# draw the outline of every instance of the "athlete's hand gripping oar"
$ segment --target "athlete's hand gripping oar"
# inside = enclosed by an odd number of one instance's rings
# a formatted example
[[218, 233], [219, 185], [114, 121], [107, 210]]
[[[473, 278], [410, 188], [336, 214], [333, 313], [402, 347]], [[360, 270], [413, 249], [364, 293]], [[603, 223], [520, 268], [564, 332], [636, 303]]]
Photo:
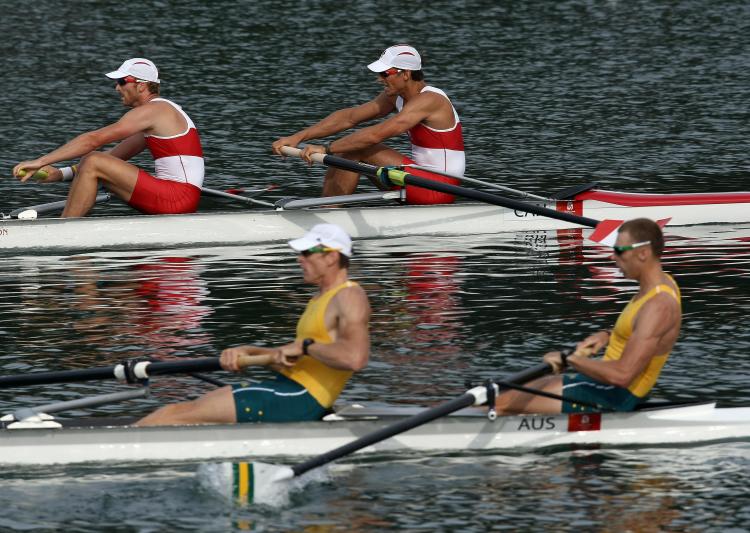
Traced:
[[[379, 167], [353, 161], [335, 156], [316, 153], [312, 155], [312, 159], [317, 162], [375, 177], [386, 183], [390, 183], [401, 186], [410, 185], [479, 201], [503, 207], [585, 226], [596, 229], [588, 238], [595, 242], [610, 241], [610, 237], [623, 221], [608, 220], [602, 221], [565, 212], [558, 211], [541, 206], [520, 201], [485, 192], [431, 180], [413, 175], [395, 168]], [[283, 147], [281, 150], [284, 155], [293, 156], [301, 156], [301, 150], [291, 147]]]
[[[242, 502], [273, 503], [283, 500], [287, 490], [286, 482], [307, 472], [362, 449], [464, 408], [485, 403], [487, 399], [487, 386], [480, 386], [471, 389], [459, 397], [375, 431], [323, 454], [291, 467], [257, 462], [236, 464], [224, 463], [203, 466], [200, 474], [206, 483], [226, 494], [232, 491], [232, 496]], [[546, 362], [502, 380], [507, 383], [522, 384], [547, 374], [553, 370]], [[501, 385], [497, 388], [501, 391], [505, 387]]]
[[[75, 370], [42, 372], [5, 376], [0, 376], [0, 389], [5, 388], [96, 380], [114, 379], [132, 382], [147, 379], [152, 376], [159, 375], [217, 371], [223, 370], [218, 357], [207, 357], [209, 358], [188, 359], [180, 361], [129, 361], [110, 366]], [[273, 362], [273, 356], [268, 354], [241, 356], [239, 363], [239, 367], [256, 366], [265, 366]]]
[[[52, 213], [63, 210], [66, 204], [66, 200], [57, 201], [15, 209], [5, 218], [14, 218], [30, 220], [36, 219], [38, 215]], [[59, 172], [59, 176], [51, 181], [72, 181], [78, 166], [74, 165], [70, 167], [65, 167], [58, 169], [51, 166], [46, 166], [38, 169], [28, 178], [26, 178], [27, 172], [25, 169], [19, 169], [18, 174], [19, 178], [32, 179], [47, 182], [51, 172]], [[107, 202], [111, 199], [111, 193], [104, 191], [97, 195], [94, 202], [96, 204]]]

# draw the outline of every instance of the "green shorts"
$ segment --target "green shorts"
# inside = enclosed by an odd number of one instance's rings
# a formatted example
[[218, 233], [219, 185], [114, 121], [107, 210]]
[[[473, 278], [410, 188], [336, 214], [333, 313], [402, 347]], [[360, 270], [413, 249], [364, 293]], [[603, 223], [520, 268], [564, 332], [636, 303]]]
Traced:
[[237, 422], [286, 422], [319, 420], [326, 414], [326, 410], [315, 400], [303, 386], [278, 373], [274, 378], [257, 383], [240, 383], [232, 386], [236, 412]]
[[[563, 375], [562, 396], [571, 401], [563, 401], [562, 408], [562, 413], [586, 413], [604, 411], [631, 411], [644, 400], [634, 395], [627, 389], [601, 383], [581, 374]], [[576, 404], [576, 400], [601, 406], [597, 408]]]

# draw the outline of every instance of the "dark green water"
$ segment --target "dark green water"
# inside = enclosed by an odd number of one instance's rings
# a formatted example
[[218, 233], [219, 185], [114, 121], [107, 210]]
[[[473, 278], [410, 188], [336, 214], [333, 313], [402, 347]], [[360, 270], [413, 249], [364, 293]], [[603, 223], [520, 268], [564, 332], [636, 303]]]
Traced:
[[[391, 2], [160, 2], [136, 3], [13, 1], [3, 4], [0, 152], [0, 211], [65, 195], [63, 186], [22, 185], [8, 178], [14, 163], [37, 156], [81, 132], [114, 121], [122, 112], [111, 83], [102, 75], [130, 56], [151, 57], [161, 69], [165, 95], [183, 105], [201, 130], [207, 159], [208, 187], [281, 185], [269, 198], [318, 192], [323, 170], [270, 156], [270, 142], [336, 109], [374, 97], [379, 87], [365, 66], [391, 43], [408, 41], [424, 53], [428, 81], [446, 90], [458, 105], [465, 131], [469, 175], [541, 193], [594, 179], [613, 189], [654, 191], [749, 190], [750, 3], [694, 1], [679, 2], [432, 2], [420, 5]], [[685, 449], [607, 450], [520, 455], [374, 457], [334, 471], [334, 483], [311, 486], [284, 509], [238, 509], [210, 497], [193, 482], [194, 465], [150, 464], [4, 470], [0, 477], [1, 531], [228, 531], [483, 531], [487, 530], [616, 531], [746, 531], [750, 520], [748, 444], [737, 443]], [[360, 242], [352, 274], [367, 288], [373, 302], [373, 361], [343, 394], [346, 400], [423, 404], [461, 393], [465, 381], [518, 370], [537, 362], [541, 352], [611, 324], [633, 288], [618, 278], [603, 250], [578, 243], [559, 243], [554, 232], [455, 239], [385, 239]], [[0, 272], [0, 373], [109, 364], [130, 356], [204, 356], [238, 343], [287, 341], [310, 291], [301, 284], [293, 255], [281, 246], [56, 257], [5, 257]], [[749, 404], [750, 226], [684, 228], [671, 234], [665, 263], [684, 289], [685, 319], [682, 337], [659, 383], [658, 396], [673, 399], [710, 395], [729, 405]], [[193, 396], [211, 387], [184, 377], [156, 382], [152, 399], [94, 409], [94, 414], [143, 414], [161, 403]], [[111, 391], [105, 383], [0, 392], [0, 410]], [[115, 204], [95, 211], [126, 213], [128, 208]], [[214, 201], [206, 209], [231, 207]]]

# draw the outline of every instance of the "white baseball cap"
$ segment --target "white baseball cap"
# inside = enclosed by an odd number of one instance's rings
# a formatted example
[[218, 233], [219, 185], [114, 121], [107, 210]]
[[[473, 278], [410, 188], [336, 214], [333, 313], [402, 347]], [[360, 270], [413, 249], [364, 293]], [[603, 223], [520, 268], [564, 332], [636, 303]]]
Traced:
[[350, 236], [338, 225], [330, 224], [317, 224], [313, 228], [300, 238], [293, 240], [288, 243], [294, 250], [301, 252], [320, 245], [336, 250], [347, 256], [352, 256], [352, 244]]
[[132, 58], [127, 60], [115, 71], [107, 73], [106, 76], [112, 79], [119, 79], [128, 76], [132, 76], [140, 80], [157, 83], [161, 83], [158, 76], [158, 70], [153, 62], [144, 58]]
[[416, 49], [411, 46], [404, 44], [398, 44], [388, 48], [383, 52], [378, 60], [368, 65], [369, 69], [374, 72], [382, 72], [391, 68], [416, 71], [421, 70], [421, 58]]

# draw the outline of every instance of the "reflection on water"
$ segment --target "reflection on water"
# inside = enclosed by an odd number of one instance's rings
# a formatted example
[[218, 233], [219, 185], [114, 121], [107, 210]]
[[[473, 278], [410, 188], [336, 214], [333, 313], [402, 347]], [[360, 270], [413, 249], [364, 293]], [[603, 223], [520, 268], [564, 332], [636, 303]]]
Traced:
[[[437, 401], [460, 390], [466, 381], [518, 370], [534, 362], [542, 351], [577, 341], [593, 329], [609, 327], [636, 287], [615, 270], [606, 248], [582, 241], [576, 232], [534, 232], [469, 238], [407, 238], [361, 241], [351, 273], [369, 292], [373, 306], [373, 364], [344, 393], [351, 398], [403, 402]], [[111, 364], [127, 357], [191, 357], [215, 355], [225, 347], [248, 342], [274, 344], [292, 339], [297, 319], [314, 289], [303, 284], [294, 255], [282, 243], [268, 246], [130, 254], [106, 253], [88, 256], [7, 258], [2, 278], [0, 329], [7, 339], [0, 362], [3, 373]], [[673, 230], [664, 258], [665, 268], [676, 276], [684, 295], [685, 321], [682, 335], [659, 385], [659, 394], [673, 399], [694, 395], [696, 370], [703, 376], [700, 391], [739, 404], [749, 397], [745, 389], [735, 390], [721, 369], [730, 357], [739, 375], [748, 364], [732, 355], [749, 341], [744, 324], [748, 312], [749, 226], [728, 233], [726, 226], [698, 226]], [[158, 386], [152, 404], [163, 401], [173, 387]], [[196, 385], [187, 378], [174, 378], [174, 383], [190, 383], [191, 392]], [[63, 394], [58, 388], [41, 392], [51, 396]], [[3, 406], [14, 396], [0, 393]], [[393, 381], [393, 371], [410, 378]], [[88, 384], [87, 392], [102, 385]]]
[[[203, 303], [208, 291], [199, 273], [202, 268], [194, 258], [184, 257], [131, 258], [104, 264], [82, 255], [59, 261], [53, 268], [53, 280], [36, 259], [32, 259], [22, 265], [19, 273], [23, 280], [19, 285], [17, 306], [18, 312], [34, 320], [18, 320], [17, 349], [23, 351], [26, 346], [42, 344], [49, 350], [65, 352], [76, 346], [86, 346], [86, 351], [76, 353], [71, 366], [85, 366], [110, 362], [114, 358], [144, 357], [157, 353], [163, 356], [184, 355], [190, 350], [211, 343], [211, 338], [202, 328], [202, 321], [213, 311]], [[59, 359], [54, 366], [61, 366]]]

